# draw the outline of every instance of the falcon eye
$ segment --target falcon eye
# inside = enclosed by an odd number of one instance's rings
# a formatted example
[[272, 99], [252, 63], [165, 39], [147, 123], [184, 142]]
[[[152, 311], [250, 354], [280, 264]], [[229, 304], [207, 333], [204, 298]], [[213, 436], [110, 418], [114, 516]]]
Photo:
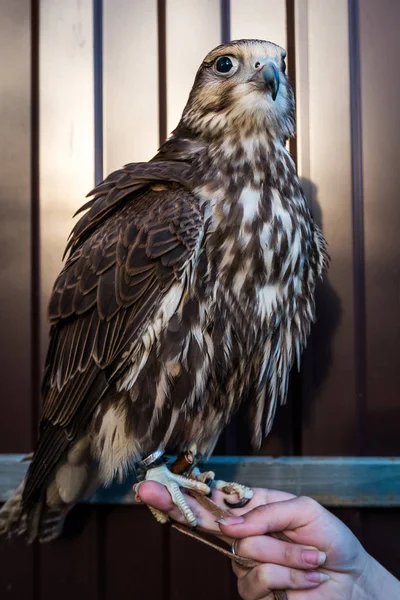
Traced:
[[233, 67], [233, 65], [232, 61], [229, 57], [225, 56], [219, 58], [216, 62], [216, 68], [217, 72], [224, 74], [229, 73]]
[[286, 71], [286, 63], [284, 59], [282, 59], [281, 68], [282, 73], [285, 73]]

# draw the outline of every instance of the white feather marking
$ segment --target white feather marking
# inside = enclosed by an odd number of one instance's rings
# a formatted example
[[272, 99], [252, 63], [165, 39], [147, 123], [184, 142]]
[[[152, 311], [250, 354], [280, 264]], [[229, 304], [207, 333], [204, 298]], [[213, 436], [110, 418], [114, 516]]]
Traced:
[[262, 228], [260, 234], [260, 242], [262, 247], [267, 247], [270, 243], [272, 232], [271, 224], [269, 223], [265, 223]]
[[[121, 379], [117, 382], [116, 387], [117, 391], [128, 390], [132, 389], [132, 388], [135, 383], [140, 372], [145, 365], [147, 361], [150, 352], [146, 349], [143, 353], [135, 353], [132, 364], [126, 373], [123, 379]], [[138, 362], [138, 355], [140, 354], [140, 359]]]
[[291, 244], [291, 249], [292, 263], [295, 264], [299, 255], [301, 254], [301, 237], [299, 231], [296, 231]]
[[239, 202], [243, 208], [243, 220], [248, 223], [252, 223], [259, 213], [260, 191], [254, 189], [250, 187], [244, 187], [239, 198]]
[[200, 348], [202, 348], [203, 344], [203, 332], [201, 327], [197, 325], [191, 328], [191, 334], [196, 340]]
[[277, 189], [271, 189], [272, 205], [272, 211], [275, 217], [280, 219], [282, 223], [284, 229], [289, 236], [292, 230], [292, 220], [290, 215], [288, 211], [282, 207], [281, 197]]
[[132, 436], [127, 437], [125, 425], [126, 420], [125, 415], [125, 410], [118, 406], [110, 406], [103, 416], [101, 426], [98, 434], [94, 440], [94, 454], [99, 461], [100, 477], [104, 484], [109, 484], [117, 473], [118, 479], [122, 480], [130, 466], [140, 455], [140, 450]]
[[159, 413], [164, 405], [165, 405], [165, 401], [168, 396], [169, 392], [170, 385], [166, 370], [162, 369], [157, 383], [156, 392], [155, 407], [153, 417], [153, 419], [155, 415], [158, 420]]
[[278, 298], [281, 294], [281, 289], [279, 284], [269, 284], [262, 287], [257, 290], [257, 298], [259, 310], [261, 318], [268, 318], [272, 316]]
[[242, 139], [241, 146], [247, 158], [253, 158], [254, 155], [255, 145], [256, 138], [252, 137], [246, 137]]
[[233, 292], [239, 297], [243, 286], [246, 280], [249, 271], [245, 269], [237, 272], [234, 278], [233, 288]]
[[176, 408], [173, 408], [168, 429], [164, 436], [163, 441], [165, 448], [168, 444], [170, 438], [175, 428], [175, 426], [180, 415], [180, 410]]

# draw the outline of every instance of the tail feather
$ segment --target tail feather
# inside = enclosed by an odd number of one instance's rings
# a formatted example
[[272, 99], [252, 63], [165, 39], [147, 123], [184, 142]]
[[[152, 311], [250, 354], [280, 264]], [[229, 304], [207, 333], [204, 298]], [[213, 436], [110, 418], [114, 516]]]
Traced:
[[0, 510], [0, 535], [15, 533], [18, 535], [22, 533], [21, 528], [23, 519], [22, 495], [23, 494], [24, 482], [22, 482], [15, 492], [13, 496], [9, 498]]
[[30, 544], [36, 539], [42, 542], [46, 542], [54, 540], [61, 534], [66, 514], [65, 507], [48, 507], [42, 502], [35, 503], [34, 507], [25, 507], [22, 502], [24, 486], [24, 482], [22, 482], [13, 495], [3, 506], [0, 510], [0, 535], [25, 535]]
[[46, 543], [56, 539], [62, 534], [65, 519], [67, 511], [60, 508], [49, 508], [45, 510], [40, 522], [40, 527], [38, 530], [37, 537], [41, 543]]

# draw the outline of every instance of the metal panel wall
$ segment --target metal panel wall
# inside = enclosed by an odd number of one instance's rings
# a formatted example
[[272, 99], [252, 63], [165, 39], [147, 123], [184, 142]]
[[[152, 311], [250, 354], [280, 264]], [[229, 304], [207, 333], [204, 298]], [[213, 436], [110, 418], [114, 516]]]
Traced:
[[267, 40], [287, 48], [286, 5], [286, 0], [248, 0], [244, 2], [241, 0], [231, 0], [231, 39], [242, 39], [246, 38]]
[[93, 11], [91, 2], [76, 0], [67, 3], [62, 0], [40, 0], [40, 148], [41, 286], [42, 314], [44, 319], [42, 354], [46, 351], [48, 329], [46, 319], [47, 303], [53, 283], [61, 268], [63, 251], [73, 224], [72, 216], [83, 203], [85, 196], [94, 185], [94, 142]]
[[[33, 409], [31, 344], [32, 340], [32, 294], [34, 282], [31, 275], [32, 257], [32, 230], [33, 216], [32, 205], [33, 177], [32, 166], [34, 161], [31, 134], [31, 107], [34, 83], [31, 68], [34, 63], [31, 23], [31, 2], [27, 0], [16, 2], [0, 0], [0, 75], [0, 237], [1, 241], [0, 292], [0, 452], [7, 453], [18, 447], [23, 453], [31, 450], [33, 439], [32, 415]], [[35, 581], [35, 559], [32, 547], [27, 547], [23, 540], [15, 539], [10, 542], [0, 541], [0, 597], [12, 600], [33, 600]]]
[[0, 452], [9, 452], [18, 447], [22, 452], [30, 450], [32, 441], [31, 412], [31, 322], [31, 140], [30, 136], [31, 116], [31, 59], [30, 2], [26, 0], [16, 3], [0, 0], [0, 36], [2, 48], [0, 55], [1, 86], [0, 91], [0, 236], [2, 245], [0, 275], [1, 281], [0, 308], [1, 351], [0, 374], [1, 390], [0, 421], [9, 426], [3, 426], [0, 438]]
[[[302, 453], [307, 454], [357, 454], [357, 410], [355, 394], [353, 312], [353, 245], [350, 98], [348, 20], [348, 4], [346, 0], [327, 0], [321, 3], [317, 0], [299, 0], [296, 15], [297, 90], [298, 112], [298, 146], [299, 172], [314, 215], [321, 226], [328, 241], [331, 263], [328, 275], [319, 291], [317, 299], [318, 322], [313, 331], [304, 365]], [[338, 395], [337, 381], [346, 381], [344, 388]], [[332, 421], [337, 424], [334, 428], [325, 427]]]
[[[220, 0], [213, 0], [167, 0], [166, 23], [166, 32], [167, 46], [166, 50], [167, 70], [167, 124], [168, 134], [177, 126], [194, 80], [197, 69], [205, 56], [211, 49], [221, 43], [221, 31]], [[195, 27], [188, 27], [188, 23], [194, 23]]]
[[141, 0], [134, 2], [127, 0], [104, 0], [103, 11], [103, 36], [104, 52], [103, 67], [104, 127], [103, 131], [104, 149], [104, 171], [105, 175], [129, 162], [149, 160], [156, 152], [159, 144], [158, 95], [158, 48], [157, 25], [157, 0]]
[[399, 302], [400, 296], [400, 282], [399, 203], [400, 175], [398, 165], [400, 154], [400, 139], [398, 134], [400, 123], [400, 78], [393, 64], [400, 52], [398, 25], [400, 21], [400, 3], [384, 0], [378, 5], [370, 0], [363, 0], [360, 4], [360, 49], [361, 71], [360, 85], [362, 120], [362, 162], [360, 166], [362, 170], [365, 238], [365, 243], [366, 375], [366, 452], [390, 455], [399, 452], [398, 427], [400, 420], [399, 390], [400, 386], [399, 352], [400, 320]]
[[[365, 415], [365, 453], [384, 455], [399, 454], [399, 436], [400, 406], [399, 399], [400, 377], [399, 361], [400, 319], [399, 305], [400, 295], [400, 246], [399, 239], [400, 211], [399, 204], [400, 172], [398, 166], [400, 154], [399, 128], [400, 124], [400, 76], [393, 62], [400, 53], [400, 39], [398, 33], [400, 18], [400, 3], [386, 0], [377, 3], [372, 0], [362, 0], [359, 4], [359, 56], [360, 70], [359, 87], [361, 122], [359, 156], [360, 197], [363, 207], [365, 297], [364, 301], [365, 355], [365, 395], [363, 399]], [[397, 540], [400, 530], [400, 511], [366, 511], [363, 517], [364, 542], [368, 550], [398, 576], [400, 555]]]

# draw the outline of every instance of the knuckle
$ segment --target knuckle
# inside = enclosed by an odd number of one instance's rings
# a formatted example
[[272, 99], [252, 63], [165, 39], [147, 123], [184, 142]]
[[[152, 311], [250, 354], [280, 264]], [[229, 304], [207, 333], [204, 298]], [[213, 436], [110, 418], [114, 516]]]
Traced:
[[293, 560], [293, 546], [290, 544], [286, 544], [284, 548], [283, 553], [284, 564], [291, 563]]
[[239, 579], [237, 585], [238, 593], [243, 600], [252, 600], [251, 592], [249, 588], [249, 585], [247, 581], [243, 579]]
[[241, 556], [250, 556], [251, 552], [251, 539], [249, 538], [243, 538], [235, 543], [235, 549], [237, 553]]
[[298, 572], [294, 569], [290, 568], [289, 571], [290, 581], [292, 585], [295, 585], [297, 581], [298, 577]]
[[267, 591], [269, 584], [269, 565], [265, 564], [264, 565], [260, 565], [254, 568], [254, 582], [256, 587], [263, 590]]
[[251, 512], [258, 518], [258, 517], [262, 517], [268, 509], [267, 506], [269, 505], [265, 504], [264, 505], [260, 505], [254, 508]]
[[301, 503], [303, 510], [309, 511], [313, 511], [313, 512], [320, 509], [320, 507], [319, 503], [315, 500], [309, 497], [305, 496], [300, 496], [298, 499], [299, 503]]

